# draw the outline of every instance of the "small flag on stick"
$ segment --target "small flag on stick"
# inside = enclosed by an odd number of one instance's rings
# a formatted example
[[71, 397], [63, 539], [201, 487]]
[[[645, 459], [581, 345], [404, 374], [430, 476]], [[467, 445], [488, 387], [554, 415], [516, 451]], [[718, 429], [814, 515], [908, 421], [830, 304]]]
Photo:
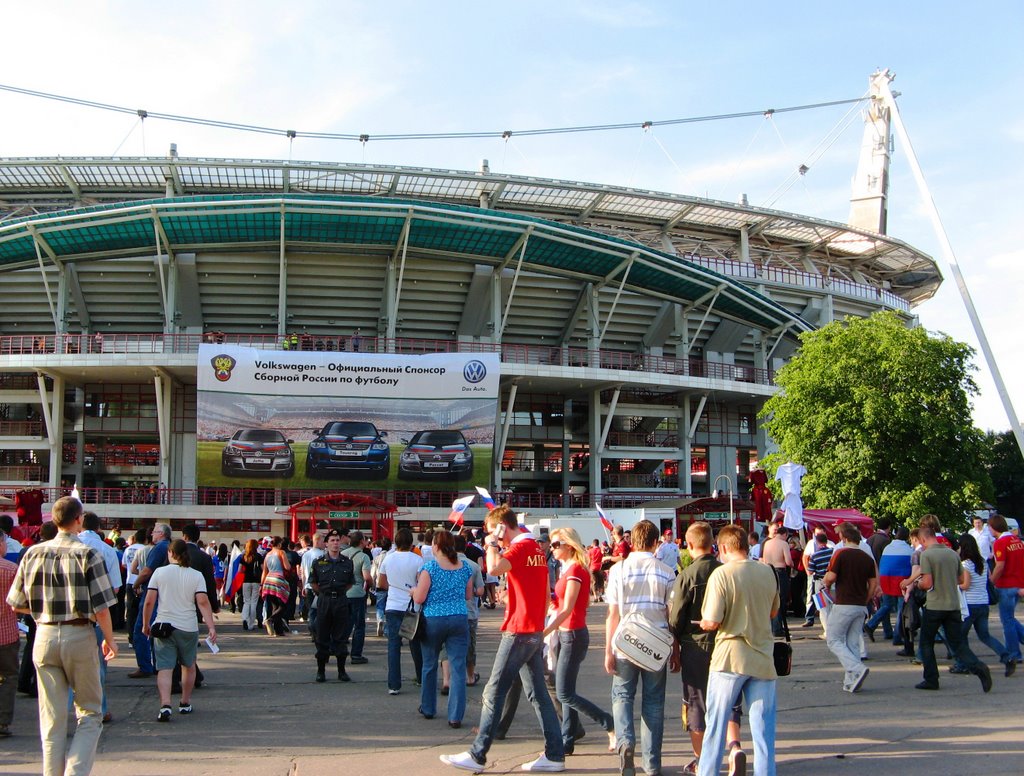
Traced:
[[614, 527], [612, 523], [609, 519], [606, 514], [600, 506], [601, 505], [596, 505], [596, 509], [600, 520], [603, 526], [609, 533], [613, 532]]
[[464, 519], [464, 512], [475, 499], [477, 494], [473, 494], [457, 499], [452, 504], [452, 509], [447, 519], [456, 527], [462, 526]]
[[496, 505], [490, 493], [484, 487], [478, 486], [474, 486], [477, 492], [483, 500], [485, 507], [489, 510], [494, 509]]

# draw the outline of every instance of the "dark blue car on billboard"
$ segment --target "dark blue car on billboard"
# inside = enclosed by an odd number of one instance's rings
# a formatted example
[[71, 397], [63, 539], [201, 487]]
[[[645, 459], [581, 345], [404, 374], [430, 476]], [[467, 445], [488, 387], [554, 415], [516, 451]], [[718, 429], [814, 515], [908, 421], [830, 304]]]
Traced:
[[388, 433], [379, 431], [371, 422], [336, 421], [327, 423], [309, 444], [307, 449], [306, 472], [310, 478], [329, 477], [333, 475], [356, 474], [366, 475], [379, 479], [387, 479], [390, 467], [390, 448], [385, 439]]

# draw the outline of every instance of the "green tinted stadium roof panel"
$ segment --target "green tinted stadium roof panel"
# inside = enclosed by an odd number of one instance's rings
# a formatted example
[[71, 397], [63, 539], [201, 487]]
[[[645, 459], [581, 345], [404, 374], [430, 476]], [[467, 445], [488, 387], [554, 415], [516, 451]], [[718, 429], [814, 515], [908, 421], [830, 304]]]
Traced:
[[37, 247], [44, 261], [71, 261], [154, 254], [170, 250], [244, 250], [246, 245], [278, 245], [283, 235], [285, 245], [320, 246], [341, 250], [384, 249], [458, 261], [522, 267], [538, 272], [565, 276], [687, 304], [715, 296], [715, 313], [766, 330], [806, 331], [813, 327], [788, 310], [733, 279], [646, 246], [603, 233], [527, 215], [454, 204], [377, 197], [291, 194], [287, 195], [209, 195], [107, 204], [10, 219], [0, 225], [0, 271], [37, 264]]

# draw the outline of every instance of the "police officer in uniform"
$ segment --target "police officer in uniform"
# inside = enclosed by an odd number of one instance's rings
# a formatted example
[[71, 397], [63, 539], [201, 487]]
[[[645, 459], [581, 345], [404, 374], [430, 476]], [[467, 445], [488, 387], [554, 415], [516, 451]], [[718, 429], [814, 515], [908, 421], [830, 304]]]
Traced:
[[326, 664], [332, 654], [336, 656], [338, 665], [338, 679], [346, 683], [351, 680], [344, 667], [348, 654], [347, 640], [349, 609], [346, 593], [355, 581], [353, 564], [351, 559], [341, 554], [341, 534], [332, 528], [326, 535], [326, 554], [312, 564], [309, 575], [309, 580], [316, 599], [317, 612], [315, 634], [317, 669], [316, 682], [324, 682]]

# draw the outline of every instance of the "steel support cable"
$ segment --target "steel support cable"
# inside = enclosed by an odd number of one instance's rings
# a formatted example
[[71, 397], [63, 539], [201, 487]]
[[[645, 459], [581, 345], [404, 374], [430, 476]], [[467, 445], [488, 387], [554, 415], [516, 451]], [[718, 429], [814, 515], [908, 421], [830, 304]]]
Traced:
[[[807, 163], [793, 171], [786, 177], [772, 193], [766, 201], [764, 206], [769, 207], [787, 193], [792, 186], [836, 143], [852, 122], [858, 105], [853, 105], [823, 137], [807, 156]], [[774, 123], [772, 125], [785, 149], [786, 145]], [[860, 101], [870, 99], [870, 95], [865, 95]]]
[[736, 119], [762, 115], [803, 111], [864, 102], [867, 97], [830, 101], [778, 108], [650, 121], [518, 130], [450, 132], [440, 133], [405, 133], [370, 135], [366, 134], [302, 131], [143, 110], [23, 88], [0, 83], [0, 90], [12, 93], [106, 111], [137, 115], [143, 118], [157, 119], [230, 130], [316, 139], [356, 141], [365, 143], [371, 139], [396, 141], [409, 140], [507, 138], [512, 135], [531, 136], [583, 133], [632, 129], [641, 127], [669, 126]]

